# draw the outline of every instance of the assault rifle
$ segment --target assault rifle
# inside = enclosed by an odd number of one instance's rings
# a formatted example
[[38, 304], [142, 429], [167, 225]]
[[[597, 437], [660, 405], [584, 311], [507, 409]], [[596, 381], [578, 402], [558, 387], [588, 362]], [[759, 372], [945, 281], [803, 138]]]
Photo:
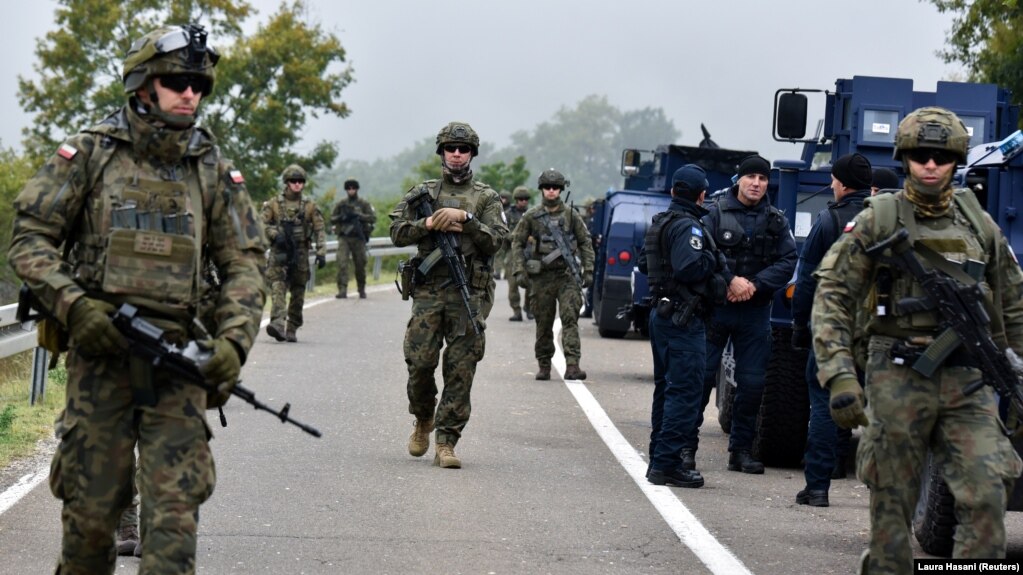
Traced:
[[284, 251], [286, 255], [285, 267], [284, 265], [286, 283], [290, 281], [296, 271], [298, 260], [298, 251], [294, 236], [294, 230], [295, 222], [291, 220], [281, 221], [279, 234], [283, 234], [284, 238]]
[[341, 226], [351, 222], [356, 232], [356, 237], [364, 243], [368, 242], [359, 213], [354, 210], [351, 206], [345, 206], [340, 214], [331, 220], [334, 224], [338, 226], [338, 236], [342, 236], [341, 230]]
[[[468, 320], [475, 334], [480, 335], [482, 331], [476, 318], [479, 312], [473, 310], [470, 301], [469, 284], [466, 274], [466, 263], [460, 248], [460, 241], [452, 232], [442, 232], [434, 230], [430, 232], [436, 248], [440, 250], [441, 255], [449, 269], [450, 277], [441, 287], [453, 285], [458, 289], [468, 314]], [[424, 189], [417, 195], [409, 200], [409, 204], [417, 215], [422, 218], [427, 218], [433, 216], [433, 210], [431, 204], [431, 197], [428, 191]]]
[[970, 395], [987, 383], [1003, 398], [1008, 401], [1017, 414], [1023, 416], [1023, 391], [1021, 391], [1020, 370], [1023, 364], [1011, 349], [1001, 350], [991, 336], [989, 326], [991, 318], [984, 306], [984, 295], [979, 284], [966, 285], [942, 271], [925, 269], [909, 241], [909, 232], [904, 227], [891, 236], [866, 250], [867, 256], [876, 256], [890, 247], [894, 256], [891, 261], [910, 274], [918, 281], [926, 295], [925, 308], [914, 298], [908, 298], [895, 304], [914, 309], [935, 309], [944, 321], [946, 328], [912, 365], [914, 370], [928, 377], [952, 352], [961, 347], [975, 360], [983, 374], [983, 378], [966, 386], [963, 395]]
[[546, 263], [553, 262], [559, 256], [564, 260], [569, 270], [574, 281], [580, 289], [584, 289], [584, 283], [582, 277], [579, 263], [576, 258], [561, 227], [551, 218], [549, 213], [545, 213], [540, 219], [551, 235], [557, 247], [556, 251], [551, 253], [544, 257]]
[[[155, 369], [165, 369], [202, 388], [210, 389], [201, 371], [201, 366], [212, 357], [212, 351], [202, 348], [195, 340], [189, 341], [183, 348], [168, 341], [162, 329], [138, 316], [138, 308], [129, 304], [122, 304], [112, 318], [112, 322], [121, 334], [128, 340], [131, 354], [139, 356], [152, 364]], [[292, 419], [289, 415], [290, 403], [286, 403], [282, 409], [276, 411], [255, 398], [255, 393], [239, 384], [232, 387], [231, 394], [252, 405], [255, 409], [268, 412], [280, 419], [282, 423], [291, 423], [314, 437], [321, 437], [321, 431]], [[227, 425], [222, 414], [221, 423]]]

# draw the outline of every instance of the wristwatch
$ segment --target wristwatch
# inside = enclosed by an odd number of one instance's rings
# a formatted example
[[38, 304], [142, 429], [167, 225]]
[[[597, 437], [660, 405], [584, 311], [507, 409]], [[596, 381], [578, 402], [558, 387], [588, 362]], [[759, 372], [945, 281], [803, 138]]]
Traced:
[[466, 215], [465, 219], [463, 223], [468, 223], [472, 221], [473, 221], [474, 217], [472, 213], [465, 211]]

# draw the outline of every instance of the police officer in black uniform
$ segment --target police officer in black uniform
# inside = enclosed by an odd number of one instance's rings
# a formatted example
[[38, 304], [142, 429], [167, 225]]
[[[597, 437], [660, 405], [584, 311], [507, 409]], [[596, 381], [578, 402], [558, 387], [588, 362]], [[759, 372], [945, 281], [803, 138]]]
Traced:
[[796, 272], [796, 285], [792, 301], [792, 346], [797, 349], [809, 349], [805, 376], [807, 380], [811, 411], [804, 460], [805, 488], [796, 494], [797, 504], [821, 507], [829, 506], [828, 491], [837, 466], [843, 475], [845, 466], [840, 464], [847, 450], [851, 430], [845, 430], [841, 437], [829, 411], [829, 390], [819, 384], [817, 376], [817, 363], [812, 349], [809, 322], [817, 281], [812, 275], [829, 249], [841, 235], [845, 226], [863, 209], [863, 201], [870, 197], [873, 174], [869, 160], [858, 152], [839, 157], [832, 165], [832, 189], [835, 200], [820, 212], [803, 245]]
[[[743, 159], [738, 166], [736, 184], [708, 209], [710, 213], [703, 219], [718, 247], [728, 259], [724, 276], [728, 283], [727, 303], [717, 309], [707, 327], [707, 359], [702, 406], [706, 406], [711, 391], [715, 386], [722, 353], [730, 338], [733, 344], [736, 386], [729, 439], [728, 470], [762, 475], [765, 466], [751, 454], [757, 417], [764, 387], [772, 340], [770, 319], [772, 302], [776, 291], [784, 287], [792, 276], [798, 256], [786, 216], [771, 204], [767, 193], [770, 171], [770, 162], [756, 154]], [[695, 438], [688, 446], [695, 451], [697, 443]], [[699, 421], [702, 425], [702, 407]]]
[[705, 171], [699, 166], [688, 164], [678, 169], [673, 176], [672, 199], [669, 209], [656, 215], [646, 234], [644, 248], [639, 261], [640, 270], [648, 275], [653, 303], [649, 321], [650, 340], [653, 353], [655, 384], [651, 417], [650, 462], [647, 477], [651, 484], [696, 488], [704, 484], [703, 476], [695, 469], [694, 453], [683, 446], [695, 436], [702, 393], [706, 352], [704, 319], [725, 296], [725, 280], [716, 273], [724, 263], [700, 220], [708, 212], [702, 206], [708, 185]]

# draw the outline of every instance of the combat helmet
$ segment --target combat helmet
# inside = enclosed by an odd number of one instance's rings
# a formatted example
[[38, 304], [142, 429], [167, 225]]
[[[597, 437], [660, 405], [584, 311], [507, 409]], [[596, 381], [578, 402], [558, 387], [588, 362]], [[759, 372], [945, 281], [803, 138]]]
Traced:
[[528, 200], [530, 199], [530, 194], [529, 190], [526, 186], [520, 185], [515, 188], [513, 192], [513, 197], [515, 200], [519, 200], [523, 199]]
[[545, 185], [553, 185], [564, 189], [568, 186], [569, 182], [562, 173], [552, 168], [548, 168], [542, 172], [538, 178], [538, 187], [541, 188]]
[[920, 148], [929, 148], [945, 150], [955, 154], [959, 165], [966, 162], [970, 136], [962, 120], [952, 112], [940, 107], [924, 107], [913, 111], [900, 122], [896, 133], [893, 159], [902, 160], [902, 152]]
[[132, 94], [137, 90], [146, 86], [150, 77], [187, 74], [200, 76], [209, 82], [202, 95], [207, 95], [212, 91], [215, 78], [214, 68], [219, 60], [219, 54], [213, 47], [206, 44], [208, 34], [201, 25], [190, 24], [185, 26], [163, 27], [150, 32], [134, 42], [130, 48], [123, 62], [122, 78], [126, 94]]
[[472, 156], [475, 157], [478, 153], [480, 140], [477, 134], [469, 124], [455, 121], [449, 123], [440, 130], [436, 138], [436, 153], [442, 156], [442, 149], [444, 145], [451, 144], [465, 144], [470, 146], [472, 150]]
[[504, 200], [509, 203], [512, 198], [512, 193], [506, 190], [503, 190], [499, 192], [500, 199]]
[[296, 164], [292, 164], [285, 168], [282, 173], [282, 181], [286, 183], [289, 180], [307, 180], [307, 173], [302, 167]]

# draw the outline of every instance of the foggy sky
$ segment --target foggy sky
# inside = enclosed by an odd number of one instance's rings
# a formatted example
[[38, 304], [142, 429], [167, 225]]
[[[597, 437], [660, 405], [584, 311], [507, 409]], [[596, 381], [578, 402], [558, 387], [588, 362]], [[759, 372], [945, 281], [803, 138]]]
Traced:
[[[932, 4], [913, 0], [861, 0], [855, 3], [826, 0], [713, 0], [657, 0], [629, 3], [600, 0], [377, 0], [306, 0], [308, 19], [337, 35], [345, 49], [356, 80], [341, 95], [353, 112], [347, 119], [323, 118], [312, 121], [303, 134], [303, 152], [324, 139], [338, 142], [341, 159], [371, 160], [391, 156], [456, 119], [470, 122], [484, 141], [503, 147], [513, 132], [534, 127], [564, 106], [571, 107], [589, 94], [607, 95], [610, 103], [623, 111], [660, 106], [683, 134], [678, 144], [696, 145], [701, 137], [699, 126], [703, 122], [721, 147], [758, 150], [771, 160], [799, 157], [797, 147], [771, 140], [773, 94], [780, 88], [834, 89], [835, 78], [865, 75], [913, 78], [916, 90], [934, 90], [936, 81], [964, 76], [959, 68], [944, 64], [935, 53], [942, 48], [953, 17], [939, 14]], [[0, 102], [7, 111], [0, 118], [0, 145], [20, 148], [20, 130], [32, 120], [17, 104], [17, 74], [33, 76], [35, 40], [53, 28], [54, 0], [20, 3], [5, 34], [6, 57], [0, 61]], [[252, 0], [260, 13], [245, 24], [250, 32], [280, 5], [276, 0]], [[820, 115], [811, 100], [811, 118]]]

